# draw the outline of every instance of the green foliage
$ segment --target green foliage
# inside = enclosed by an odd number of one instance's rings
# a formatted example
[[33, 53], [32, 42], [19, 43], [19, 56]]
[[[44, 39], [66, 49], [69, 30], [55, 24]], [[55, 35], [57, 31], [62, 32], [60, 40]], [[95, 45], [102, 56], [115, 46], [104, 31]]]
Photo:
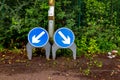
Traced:
[[[30, 1], [24, 0], [25, 1], [19, 0], [16, 1], [12, 0], [15, 3], [11, 5], [11, 1], [4, 0], [0, 2], [0, 10], [2, 13], [1, 15], [0, 13], [1, 18], [0, 23], [0, 41], [4, 47], [10, 48], [14, 48], [15, 47], [20, 48], [26, 45], [27, 41], [27, 35], [30, 30], [35, 27], [39, 27], [38, 26], [45, 28], [46, 30], [48, 26], [48, 11], [49, 7], [48, 4], [48, 0], [28, 0]], [[56, 1], [56, 7], [55, 5], [56, 11], [55, 9], [56, 16], [55, 20], [56, 25], [55, 29], [60, 28], [58, 27], [69, 26], [67, 27], [71, 28], [75, 25], [75, 21], [74, 19], [76, 15], [75, 16], [75, 11], [77, 10], [70, 9], [66, 9], [70, 7], [71, 7], [72, 1], [68, 0], [62, 1], [57, 0], [59, 1]], [[76, 8], [78, 11], [77, 7]], [[72, 14], [67, 14], [70, 13]]]
[[92, 53], [93, 54], [99, 52], [99, 48], [97, 44], [95, 39], [90, 38], [89, 44], [87, 45], [89, 45], [88, 48], [88, 53]]
[[[19, 48], [20, 48], [25, 46], [27, 42], [27, 35], [30, 29], [33, 29], [31, 28], [43, 25], [45, 29], [46, 27], [48, 22], [47, 21], [47, 12], [49, 7], [48, 6], [46, 2], [45, 4], [45, 0], [44, 1], [38, 0], [33, 1], [35, 2], [31, 1], [21, 1], [17, 0], [16, 4], [13, 4], [13, 6], [8, 2], [7, 1], [3, 3], [2, 1], [0, 4], [4, 5], [2, 6], [0, 6], [2, 8], [1, 10], [3, 11], [2, 15], [2, 19], [0, 24], [3, 24], [0, 26], [1, 30], [0, 28], [1, 33], [2, 33], [4, 34], [0, 34], [1, 35], [0, 40], [0, 42], [4, 42], [1, 44], [5, 47], [10, 48], [14, 48], [15, 46]], [[9, 14], [8, 12], [9, 10]], [[6, 27], [7, 25], [7, 29]]]
[[78, 48], [78, 52], [77, 50], [79, 56], [81, 53], [91, 53], [92, 54], [97, 53], [101, 50], [99, 50], [99, 46], [97, 44], [96, 40], [91, 38], [88, 40], [85, 36], [81, 36], [83, 37], [79, 40], [77, 40], [77, 43], [76, 41]]
[[[55, 30], [61, 27], [67, 27], [73, 30], [75, 34], [76, 38], [75, 42], [77, 46], [77, 54], [79, 55], [89, 53], [93, 54], [94, 53], [104, 52], [113, 50], [114, 49], [118, 49], [119, 51], [120, 45], [120, 35], [119, 37], [120, 31], [120, 12], [119, 14], [120, 10], [119, 4], [120, 6], [120, 1], [118, 0], [113, 0], [115, 1], [109, 0], [79, 0], [76, 1], [72, 0], [56, 0], [55, 5]], [[1, 15], [0, 22], [0, 47], [3, 48], [12, 48], [16, 47], [17, 49], [21, 48], [25, 46], [28, 40], [27, 39], [28, 32], [33, 28], [39, 26], [45, 28], [47, 31], [48, 23], [48, 11], [49, 7], [48, 4], [48, 0], [10, 0], [12, 1], [7, 0], [3, 0], [1, 1], [0, 2], [0, 17]], [[62, 50], [68, 55], [69, 51]]]
[[114, 49], [118, 49], [120, 48], [119, 45], [119, 40], [120, 42], [119, 37], [120, 31], [117, 30], [120, 30], [120, 28], [118, 24], [120, 24], [117, 21], [119, 17], [117, 14], [119, 14], [119, 11], [117, 11], [117, 8], [120, 8], [118, 7], [116, 7], [114, 3], [115, 3], [119, 4], [118, 3], [114, 1], [111, 2], [111, 0], [104, 1], [96, 0], [83, 0], [84, 8], [84, 10], [81, 10], [84, 12], [84, 16], [82, 13], [84, 20], [81, 22], [84, 22], [84, 24], [83, 28], [80, 28], [81, 34], [82, 35], [79, 35], [80, 38], [76, 40], [78, 47], [79, 47], [78, 50], [79, 53], [77, 54], [86, 53], [95, 53], [100, 52], [104, 53], [104, 52], [113, 50]]
[[75, 26], [76, 22], [75, 24], [76, 20], [75, 18], [78, 16], [76, 14], [79, 9], [80, 8], [76, 5], [73, 5], [72, 7], [73, 1], [69, 0], [66, 0], [62, 1], [56, 0], [55, 7], [55, 20], [56, 26], [55, 24], [56, 28], [57, 29], [61, 27], [67, 27], [71, 29]]
[[77, 54], [80, 55], [81, 55], [81, 52], [82, 54], [87, 52], [87, 46], [86, 41], [87, 43], [86, 39], [87, 40], [86, 36], [82, 36], [80, 40], [78, 39], [76, 40], [77, 48], [78, 46], [77, 50]]

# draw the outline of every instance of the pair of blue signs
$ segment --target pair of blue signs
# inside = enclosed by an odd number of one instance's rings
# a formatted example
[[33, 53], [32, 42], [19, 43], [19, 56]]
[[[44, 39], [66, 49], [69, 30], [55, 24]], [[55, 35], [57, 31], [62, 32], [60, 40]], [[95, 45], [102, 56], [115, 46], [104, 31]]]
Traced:
[[[68, 28], [62, 27], [64, 28], [60, 28], [55, 32], [54, 37], [54, 41], [56, 45], [62, 48], [66, 48], [70, 47], [73, 43], [75, 38], [74, 33]], [[46, 45], [49, 39], [49, 36], [46, 30], [40, 27], [35, 27], [37, 28], [33, 28], [32, 31], [31, 29], [28, 35], [28, 40], [31, 45], [35, 47], [42, 47]]]

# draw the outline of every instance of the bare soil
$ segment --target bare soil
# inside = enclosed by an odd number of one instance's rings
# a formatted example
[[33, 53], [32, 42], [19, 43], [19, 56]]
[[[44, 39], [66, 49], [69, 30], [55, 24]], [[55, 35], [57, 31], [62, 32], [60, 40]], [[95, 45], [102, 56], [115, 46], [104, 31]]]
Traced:
[[39, 56], [33, 57], [31, 61], [28, 60], [26, 54], [20, 53], [21, 54], [17, 54], [10, 52], [5, 51], [7, 52], [1, 53], [0, 54], [0, 80], [120, 80], [120, 56], [115, 57], [117, 58], [111, 59], [107, 58], [107, 56], [105, 55], [98, 55], [92, 60], [95, 61], [99, 61], [102, 63], [102, 67], [99, 63], [97, 68], [94, 64], [98, 65], [96, 64], [98, 63], [91, 63], [92, 66], [90, 66], [90, 60], [84, 57], [84, 56], [79, 57], [78, 56], [76, 60], [73, 60], [72, 57], [57, 57], [57, 59], [55, 60], [46, 60], [44, 56]]

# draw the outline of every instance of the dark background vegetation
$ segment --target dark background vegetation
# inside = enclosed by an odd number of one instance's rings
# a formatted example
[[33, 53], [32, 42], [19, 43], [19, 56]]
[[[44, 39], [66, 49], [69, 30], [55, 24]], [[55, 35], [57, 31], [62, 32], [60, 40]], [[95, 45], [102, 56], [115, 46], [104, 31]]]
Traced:
[[[114, 49], [119, 50], [120, 46], [120, 0], [56, 0], [55, 5], [55, 30], [61, 27], [67, 27], [73, 30], [74, 33], [76, 38], [75, 37], [75, 42], [77, 46], [77, 54], [79, 55], [82, 53], [93, 53], [91, 54], [98, 53], [102, 53], [113, 50]], [[0, 0], [0, 48], [2, 49], [6, 48], [11, 49], [17, 48], [19, 49], [24, 48], [28, 41], [27, 38], [28, 33], [32, 28], [37, 27], [39, 26], [45, 28], [47, 31], [48, 27], [48, 8], [49, 10], [48, 0]]]

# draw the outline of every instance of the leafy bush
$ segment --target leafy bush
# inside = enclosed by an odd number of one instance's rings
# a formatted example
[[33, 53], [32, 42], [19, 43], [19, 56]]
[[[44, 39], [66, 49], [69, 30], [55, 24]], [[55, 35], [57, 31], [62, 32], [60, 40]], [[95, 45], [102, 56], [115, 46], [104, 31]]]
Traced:
[[[76, 37], [75, 42], [77, 46], [77, 51], [78, 55], [82, 55], [80, 54], [85, 53], [91, 52], [90, 53], [104, 52], [109, 51], [113, 49], [119, 49], [120, 47], [120, 35], [119, 37], [120, 32], [120, 28], [119, 24], [120, 18], [119, 14], [120, 6], [119, 8], [120, 2], [120, 1], [102, 0], [75, 0], [77, 1], [71, 0], [56, 0], [55, 7], [55, 30], [61, 27], [67, 27], [71, 29], [72, 29], [75, 34]], [[0, 1], [0, 13], [1, 11], [0, 17], [1, 15], [0, 22], [0, 45], [1, 47], [10, 48], [15, 48], [13, 47], [21, 48], [25, 46], [28, 41], [27, 38], [28, 33], [32, 28], [37, 27], [39, 26], [45, 28], [47, 31], [48, 23], [48, 11], [49, 7], [48, 4], [48, 0], [10, 0], [12, 1], [7, 0], [4, 0]]]

